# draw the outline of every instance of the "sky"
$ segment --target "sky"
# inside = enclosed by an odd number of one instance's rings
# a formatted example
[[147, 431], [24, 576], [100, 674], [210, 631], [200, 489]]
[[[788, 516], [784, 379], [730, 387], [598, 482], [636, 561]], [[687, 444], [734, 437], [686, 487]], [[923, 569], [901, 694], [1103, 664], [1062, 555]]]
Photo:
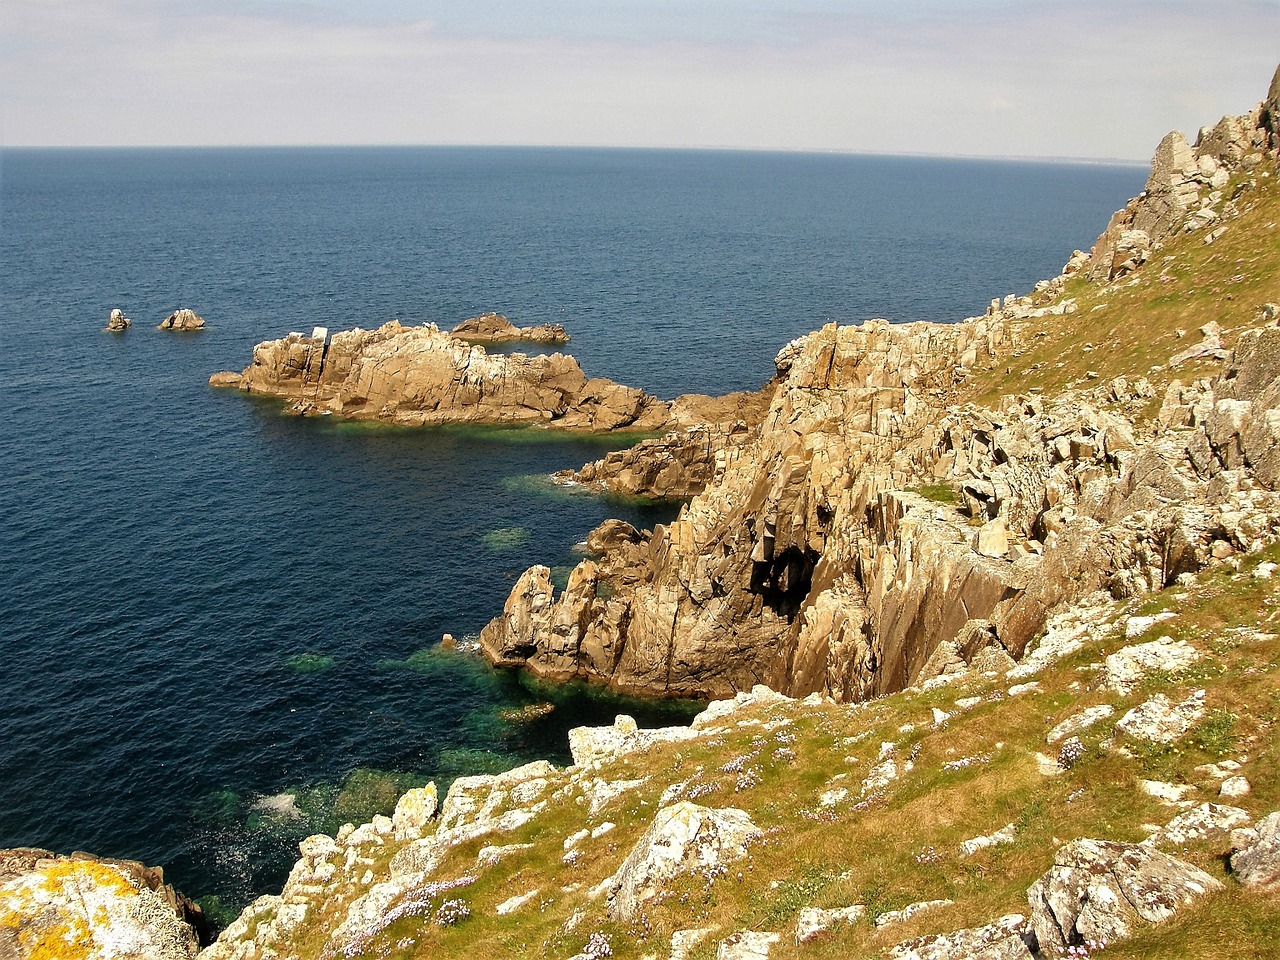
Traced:
[[0, 144], [8, 146], [149, 146], [345, 144], [465, 144], [687, 147], [1148, 160], [1155, 144], [1170, 128], [1193, 132], [1226, 113], [1245, 113], [1263, 98], [1280, 58], [1280, 0], [682, 0], [0, 0]]

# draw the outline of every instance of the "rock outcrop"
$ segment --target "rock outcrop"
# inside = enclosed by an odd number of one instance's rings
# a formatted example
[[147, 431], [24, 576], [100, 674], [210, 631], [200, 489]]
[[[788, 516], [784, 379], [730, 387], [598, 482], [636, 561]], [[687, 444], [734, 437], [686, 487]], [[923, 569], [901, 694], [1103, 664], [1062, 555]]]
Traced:
[[468, 344], [430, 325], [406, 327], [394, 320], [375, 330], [354, 329], [330, 335], [321, 327], [311, 336], [298, 333], [256, 345], [251, 365], [240, 374], [215, 373], [209, 382], [215, 386], [234, 385], [246, 392], [289, 399], [299, 413], [335, 414], [354, 419], [372, 419], [407, 425], [458, 423], [541, 424], [569, 430], [606, 431], [619, 429], [652, 430], [666, 426], [670, 409], [669, 403], [606, 379], [586, 377], [575, 359], [567, 355], [489, 355], [482, 346]]
[[14, 960], [41, 960], [48, 957], [91, 960], [128, 960], [143, 957], [153, 960], [190, 960], [199, 950], [198, 930], [205, 928], [200, 908], [164, 883], [162, 870], [130, 861], [103, 860], [84, 854], [61, 856], [39, 849], [0, 850], [0, 956]]
[[1171, 918], [1178, 909], [1196, 899], [1223, 889], [1222, 883], [1201, 870], [1178, 859], [1143, 846], [1086, 839], [1080, 839], [1059, 850], [1052, 869], [1028, 891], [1032, 923], [1041, 954], [1051, 957], [1065, 956], [1072, 947], [1101, 946], [1132, 937], [1141, 923], [1158, 923]]
[[[763, 421], [725, 437], [706, 433], [664, 438], [584, 467], [572, 479], [650, 495], [703, 488], [670, 524], [579, 565], [558, 597], [537, 567], [519, 580], [500, 616], [482, 631], [481, 648], [491, 660], [555, 679], [583, 677], [626, 691], [679, 696], [721, 696], [762, 681], [793, 696], [817, 692], [857, 701], [927, 681], [988, 651], [1017, 659], [1053, 609], [1101, 588], [1125, 598], [1162, 588], [1207, 564], [1260, 546], [1280, 530], [1280, 330], [1268, 323], [1238, 336], [1228, 355], [1214, 331], [1211, 355], [1226, 355], [1217, 377], [1189, 384], [1173, 381], [1154, 422], [1136, 415], [1155, 395], [1145, 378], [1099, 383], [1053, 395], [1007, 395], [987, 406], [966, 400], [965, 381], [1020, 349], [1018, 320], [1070, 312], [1075, 301], [1060, 299], [1067, 274], [1037, 285], [1037, 295], [994, 303], [986, 316], [954, 324], [833, 324], [787, 345], [776, 358], [777, 380]], [[1256, 111], [1204, 132], [1196, 152], [1172, 136], [1159, 149], [1149, 189], [1132, 210], [1149, 237], [1163, 235], [1190, 177], [1221, 178], [1245, 167], [1267, 175], [1276, 164]], [[1066, 272], [1081, 272], [1090, 260], [1081, 253]]]
[[1275, 92], [1280, 79], [1279, 70], [1267, 100], [1247, 115], [1223, 117], [1215, 126], [1202, 128], [1192, 145], [1180, 131], [1170, 132], [1158, 145], [1144, 192], [1115, 214], [1095, 245], [1086, 272], [1091, 280], [1105, 282], [1136, 271], [1174, 233], [1214, 225], [1229, 214], [1235, 198], [1230, 193], [1233, 177], [1251, 172], [1265, 163], [1268, 151], [1277, 147]]
[[569, 343], [570, 337], [562, 324], [544, 324], [518, 328], [505, 316], [491, 312], [464, 321], [453, 328], [450, 335], [469, 342], [483, 343], [523, 342], [530, 343], [559, 344]]
[[769, 383], [761, 392], [735, 393], [716, 398], [693, 395], [679, 397], [672, 405], [671, 422], [679, 427], [656, 439], [646, 440], [626, 449], [612, 452], [578, 470], [565, 470], [552, 475], [558, 482], [585, 485], [616, 494], [658, 499], [688, 499], [698, 494], [722, 472], [729, 459], [729, 452], [757, 436], [760, 424], [767, 412], [774, 385]]
[[170, 315], [157, 326], [157, 330], [188, 331], [204, 329], [206, 321], [189, 308], [181, 308]]
[[116, 308], [111, 310], [107, 326], [104, 329], [109, 332], [121, 332], [127, 329], [131, 326], [132, 322], [120, 309]]

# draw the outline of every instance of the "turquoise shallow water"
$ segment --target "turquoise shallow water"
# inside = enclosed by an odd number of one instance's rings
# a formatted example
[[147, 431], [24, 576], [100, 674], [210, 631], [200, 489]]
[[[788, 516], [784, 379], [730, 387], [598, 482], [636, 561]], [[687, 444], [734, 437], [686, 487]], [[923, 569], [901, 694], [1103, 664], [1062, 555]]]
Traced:
[[[534, 561], [567, 568], [574, 544], [608, 515], [651, 527], [674, 511], [559, 491], [539, 478], [600, 455], [609, 442], [526, 431], [394, 428], [282, 417], [277, 405], [206, 387], [211, 371], [245, 366], [254, 342], [298, 329], [434, 320], [446, 326], [493, 308], [522, 323], [565, 322], [585, 370], [665, 395], [759, 387], [780, 345], [830, 319], [956, 320], [1057, 270], [1143, 182], [1137, 168], [800, 155], [580, 150], [336, 150], [4, 151], [0, 165], [0, 801], [0, 844], [79, 849], [161, 863], [184, 890], [235, 905], [280, 883], [302, 834], [366, 815], [423, 778], [489, 770], [543, 755], [565, 761], [568, 726], [609, 720], [620, 705], [575, 690], [545, 691], [433, 647], [442, 633], [473, 634], [496, 613], [518, 574]], [[210, 323], [201, 334], [163, 334], [150, 329], [178, 305], [196, 308]], [[556, 710], [520, 723], [501, 711], [554, 697]], [[254, 806], [283, 791], [294, 794], [302, 820]], [[100, 332], [115, 305], [136, 320], [122, 337]], [[628, 704], [647, 723], [689, 714]]]

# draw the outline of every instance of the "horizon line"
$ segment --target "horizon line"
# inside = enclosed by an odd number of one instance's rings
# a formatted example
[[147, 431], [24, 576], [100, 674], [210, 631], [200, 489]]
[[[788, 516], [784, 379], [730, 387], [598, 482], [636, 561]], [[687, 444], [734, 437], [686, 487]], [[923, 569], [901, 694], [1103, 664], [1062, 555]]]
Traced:
[[371, 149], [481, 149], [504, 150], [572, 150], [735, 153], [928, 159], [979, 160], [1024, 163], [1125, 166], [1150, 166], [1150, 159], [1053, 155], [1013, 155], [907, 151], [852, 150], [829, 148], [795, 148], [699, 145], [540, 144], [534, 143], [486, 144], [482, 143], [276, 143], [172, 144], [0, 144], [0, 152], [30, 150], [54, 151], [99, 150], [208, 150]]

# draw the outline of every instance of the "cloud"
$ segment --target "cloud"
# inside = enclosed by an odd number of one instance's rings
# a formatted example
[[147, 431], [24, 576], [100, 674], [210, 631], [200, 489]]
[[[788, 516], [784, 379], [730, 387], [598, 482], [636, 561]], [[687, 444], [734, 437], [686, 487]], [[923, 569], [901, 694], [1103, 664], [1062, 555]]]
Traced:
[[1046, 2], [802, 3], [565, 2], [481, 0], [469, 5], [373, 0], [368, 4], [240, 2], [212, 6], [179, 0], [4, 0], [0, 74], [7, 144], [489, 143], [704, 146], [997, 155], [1116, 156], [1143, 159], [1165, 130], [1247, 110], [1265, 91], [1274, 62], [1280, 6], [1270, 0], [1199, 5], [1180, 2], [1050, 4]]

